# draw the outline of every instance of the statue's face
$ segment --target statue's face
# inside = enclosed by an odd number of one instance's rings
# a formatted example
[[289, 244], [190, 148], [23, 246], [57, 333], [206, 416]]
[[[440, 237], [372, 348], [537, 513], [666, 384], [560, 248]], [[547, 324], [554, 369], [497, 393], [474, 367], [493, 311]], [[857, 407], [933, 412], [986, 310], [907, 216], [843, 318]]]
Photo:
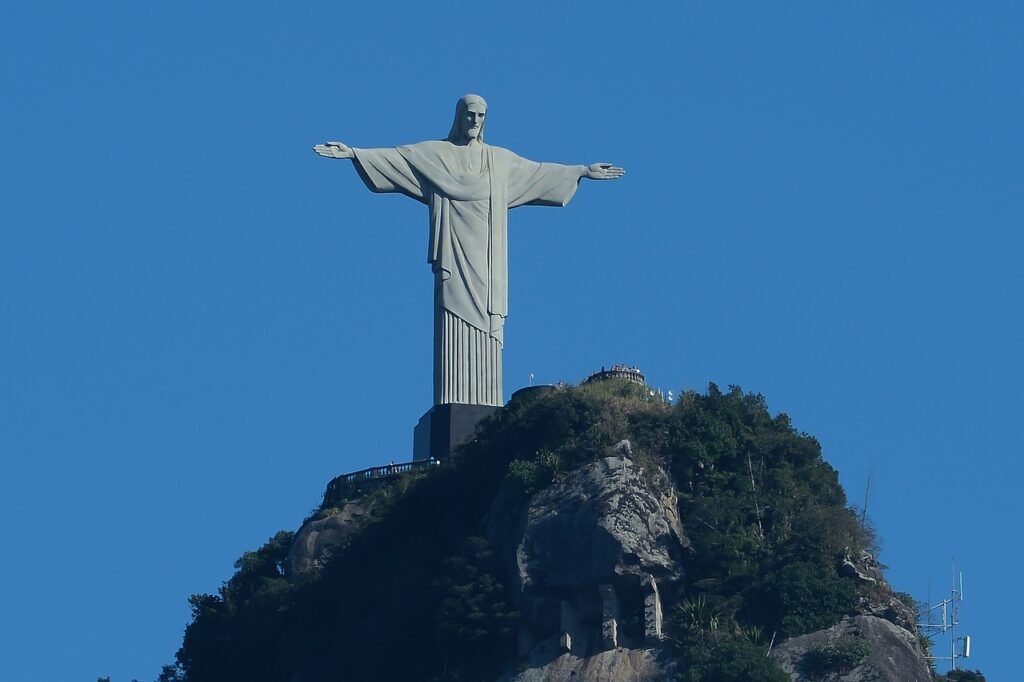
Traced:
[[462, 138], [467, 141], [473, 141], [478, 139], [482, 130], [483, 125], [486, 114], [486, 109], [484, 105], [478, 102], [474, 102], [469, 104], [462, 118]]

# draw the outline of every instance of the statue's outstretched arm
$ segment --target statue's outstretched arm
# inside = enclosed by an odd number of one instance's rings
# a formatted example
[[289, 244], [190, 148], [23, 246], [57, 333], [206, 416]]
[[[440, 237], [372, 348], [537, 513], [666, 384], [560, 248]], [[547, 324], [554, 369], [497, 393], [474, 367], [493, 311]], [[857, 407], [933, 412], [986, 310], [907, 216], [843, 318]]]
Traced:
[[326, 158], [349, 159], [354, 158], [354, 153], [352, 149], [346, 145], [342, 143], [334, 141], [330, 141], [323, 144], [318, 144], [313, 147], [313, 151], [319, 155]]
[[614, 180], [619, 178], [626, 172], [623, 168], [604, 162], [600, 162], [584, 167], [584, 171], [581, 177], [596, 180]]

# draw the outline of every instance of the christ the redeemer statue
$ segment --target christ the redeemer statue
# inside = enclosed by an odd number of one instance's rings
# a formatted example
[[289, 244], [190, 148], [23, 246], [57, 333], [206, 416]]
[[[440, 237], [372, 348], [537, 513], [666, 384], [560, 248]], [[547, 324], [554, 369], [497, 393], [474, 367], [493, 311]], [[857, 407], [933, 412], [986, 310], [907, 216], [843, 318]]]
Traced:
[[357, 149], [335, 141], [314, 146], [315, 153], [328, 158], [352, 159], [360, 177], [372, 192], [399, 192], [430, 206], [430, 227], [427, 258], [435, 274], [434, 359], [434, 405], [457, 404], [497, 406], [503, 405], [502, 382], [503, 329], [507, 312], [507, 209], [525, 205], [565, 206], [572, 198], [581, 179], [610, 180], [620, 178], [625, 170], [607, 163], [572, 166], [531, 161], [483, 142], [487, 103], [479, 96], [467, 95], [458, 100], [454, 121], [447, 139], [423, 142], [395, 148]]

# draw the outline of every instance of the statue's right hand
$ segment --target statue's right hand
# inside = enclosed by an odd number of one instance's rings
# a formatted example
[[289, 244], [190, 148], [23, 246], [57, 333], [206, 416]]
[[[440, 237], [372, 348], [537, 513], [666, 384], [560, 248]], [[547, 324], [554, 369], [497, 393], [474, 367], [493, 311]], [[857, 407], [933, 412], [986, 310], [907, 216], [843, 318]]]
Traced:
[[335, 141], [331, 141], [323, 144], [318, 144], [313, 147], [313, 151], [319, 155], [328, 158], [336, 158], [340, 159], [353, 158], [354, 154], [353, 150], [345, 144]]

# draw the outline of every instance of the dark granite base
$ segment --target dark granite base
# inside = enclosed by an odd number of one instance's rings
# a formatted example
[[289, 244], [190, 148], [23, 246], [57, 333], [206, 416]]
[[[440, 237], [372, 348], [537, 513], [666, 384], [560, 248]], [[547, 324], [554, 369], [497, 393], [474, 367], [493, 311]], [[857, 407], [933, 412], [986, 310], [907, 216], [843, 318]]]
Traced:
[[456, 447], [467, 441], [474, 433], [478, 423], [495, 412], [498, 408], [493, 406], [458, 404], [443, 404], [434, 406], [422, 416], [414, 430], [414, 460], [425, 460], [432, 457], [442, 461], [450, 457]]

